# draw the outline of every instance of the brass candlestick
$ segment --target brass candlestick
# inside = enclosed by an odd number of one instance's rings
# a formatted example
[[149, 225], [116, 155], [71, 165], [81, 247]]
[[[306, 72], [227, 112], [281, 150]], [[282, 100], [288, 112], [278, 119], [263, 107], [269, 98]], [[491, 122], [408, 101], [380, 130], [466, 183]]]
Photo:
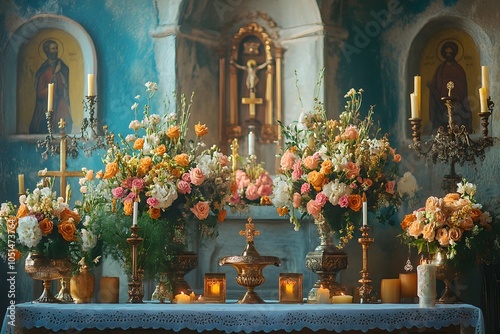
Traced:
[[363, 226], [359, 229], [362, 233], [361, 238], [358, 238], [358, 243], [362, 244], [363, 258], [363, 268], [361, 272], [361, 279], [357, 281], [362, 284], [360, 288], [359, 286], [360, 300], [361, 304], [372, 303], [371, 296], [372, 288], [371, 284], [371, 279], [369, 278], [368, 263], [368, 248], [370, 244], [374, 242], [374, 238], [369, 238], [369, 232], [371, 228], [367, 226]]
[[131, 280], [128, 285], [129, 285], [129, 290], [128, 292], [129, 296], [128, 303], [143, 303], [142, 299], [143, 295], [141, 289], [142, 284], [141, 279], [138, 273], [137, 264], [137, 247], [143, 240], [143, 238], [138, 237], [138, 232], [140, 229], [135, 223], [130, 229], [132, 233], [130, 238], [127, 238], [127, 243], [131, 244], [132, 250], [132, 275]]

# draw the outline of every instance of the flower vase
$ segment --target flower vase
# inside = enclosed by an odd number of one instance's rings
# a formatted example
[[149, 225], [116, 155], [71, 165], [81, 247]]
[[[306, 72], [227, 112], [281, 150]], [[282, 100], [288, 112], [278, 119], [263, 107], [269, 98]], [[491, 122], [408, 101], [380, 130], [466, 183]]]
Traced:
[[180, 293], [189, 294], [193, 291], [185, 279], [184, 276], [192, 270], [198, 266], [198, 255], [193, 252], [184, 252], [177, 255], [175, 261], [173, 265], [172, 271], [169, 276], [172, 286], [172, 291], [171, 298]]
[[437, 301], [437, 303], [444, 304], [449, 304], [460, 303], [462, 302], [459, 297], [455, 293], [453, 286], [453, 281], [459, 273], [454, 268], [447, 264], [447, 256], [445, 252], [440, 250], [433, 257], [432, 262], [436, 267], [436, 278], [444, 283], [444, 289], [440, 297]]
[[346, 253], [335, 246], [333, 239], [334, 232], [324, 217], [321, 215], [314, 221], [317, 228], [320, 244], [316, 247], [314, 251], [310, 252], [306, 255], [306, 267], [317, 274], [319, 278], [309, 292], [308, 297], [308, 302], [313, 303], [317, 300], [317, 293], [319, 288], [323, 287], [330, 291], [330, 296], [340, 295], [345, 294], [346, 290], [343, 286], [336, 282], [336, 277], [339, 271], [347, 268], [348, 262], [348, 258]]
[[39, 303], [62, 303], [62, 301], [53, 296], [51, 289], [51, 281], [68, 275], [71, 270], [70, 262], [66, 259], [50, 259], [40, 254], [32, 253], [30, 251], [25, 261], [25, 272], [35, 280], [42, 280], [44, 289], [40, 297], [32, 302]]
[[94, 290], [94, 275], [88, 271], [88, 267], [84, 265], [80, 269], [80, 273], [77, 274], [71, 277], [70, 284], [70, 291], [75, 303], [90, 303], [92, 299]]

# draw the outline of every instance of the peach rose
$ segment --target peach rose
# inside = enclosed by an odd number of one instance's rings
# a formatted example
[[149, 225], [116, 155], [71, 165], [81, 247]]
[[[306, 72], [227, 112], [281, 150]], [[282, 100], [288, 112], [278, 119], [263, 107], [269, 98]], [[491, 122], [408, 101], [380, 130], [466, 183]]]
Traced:
[[462, 235], [462, 231], [460, 228], [456, 227], [451, 227], [448, 232], [450, 239], [454, 241], [454, 242], [458, 242], [461, 239]]
[[294, 208], [299, 208], [300, 206], [301, 201], [302, 197], [299, 193], [298, 194], [297, 192], [293, 194], [293, 204]]
[[436, 239], [438, 242], [440, 246], [448, 246], [449, 244], [449, 239], [448, 230], [445, 228], [440, 228], [442, 229], [438, 229], [436, 233]]
[[18, 219], [24, 217], [28, 215], [29, 211], [29, 209], [26, 204], [25, 205], [24, 203], [19, 206], [16, 216]]
[[174, 161], [178, 166], [185, 167], [189, 165], [189, 155], [185, 153], [181, 153], [183, 154], [179, 154], [174, 157]]
[[293, 167], [296, 157], [290, 150], [287, 150], [283, 155], [281, 158], [280, 163], [281, 168], [283, 171], [287, 171], [291, 169]]
[[356, 163], [349, 161], [344, 168], [344, 170], [346, 173], [347, 178], [354, 178], [359, 175], [360, 171], [360, 168]]
[[470, 217], [466, 217], [462, 219], [461, 218], [459, 226], [461, 230], [467, 231], [472, 229], [474, 227], [474, 223], [472, 218]]
[[196, 168], [192, 168], [189, 172], [191, 183], [195, 185], [200, 185], [204, 182], [205, 178], [205, 177], [201, 169], [197, 167]]
[[393, 160], [396, 164], [397, 163], [401, 162], [402, 158], [403, 157], [399, 154], [394, 154]]
[[305, 167], [311, 170], [313, 170], [317, 168], [319, 164], [319, 157], [312, 155], [313, 156], [308, 156], [302, 160]]
[[351, 125], [349, 125], [341, 136], [343, 140], [355, 140], [357, 139], [359, 135], [359, 131], [358, 130], [355, 126]]
[[362, 199], [363, 198], [359, 195], [355, 194], [353, 195], [349, 195], [348, 198], [348, 204], [350, 209], [356, 212], [360, 210], [361, 210], [363, 202]]
[[321, 206], [315, 201], [314, 200], [310, 200], [306, 205], [308, 214], [312, 215], [315, 218], [317, 218], [321, 210]]
[[476, 208], [471, 208], [470, 215], [470, 216], [474, 222], [478, 222], [479, 221], [482, 214], [482, 211], [480, 209]]
[[166, 135], [171, 139], [176, 139], [180, 137], [180, 130], [179, 126], [171, 126], [167, 131]]
[[94, 171], [92, 170], [87, 170], [86, 174], [85, 175], [85, 179], [89, 181], [92, 181], [94, 177]]
[[110, 162], [112, 163], [108, 163], [105, 168], [105, 172], [103, 176], [103, 179], [109, 179], [115, 176], [119, 170], [118, 165], [116, 162]]
[[148, 211], [149, 216], [153, 219], [157, 219], [160, 218], [161, 214], [161, 209], [159, 208], [150, 207]]
[[227, 214], [227, 210], [223, 209], [224, 210], [220, 210], [218, 214], [217, 219], [218, 222], [222, 222], [225, 221]]
[[68, 208], [64, 208], [60, 214], [60, 219], [63, 220], [68, 220], [73, 219], [73, 220], [75, 224], [80, 222], [81, 218], [81, 217], [79, 214], [74, 211], [73, 211]]
[[136, 150], [142, 150], [142, 149], [144, 145], [145, 139], [143, 138], [139, 138], [135, 140], [133, 147]]
[[441, 208], [441, 201], [439, 198], [432, 196], [430, 196], [426, 201], [425, 207], [426, 211], [436, 211], [436, 210]]
[[201, 124], [200, 123], [196, 124], [194, 128], [195, 128], [195, 132], [198, 137], [201, 137], [207, 134], [208, 132], [208, 128], [205, 124]]
[[203, 220], [207, 218], [209, 214], [210, 210], [209, 202], [205, 201], [200, 201], [193, 206], [195, 207], [190, 208], [190, 209], [199, 220]]
[[385, 189], [386, 187], [386, 192], [390, 194], [394, 194], [395, 192], [394, 187], [395, 189], [396, 182], [393, 180], [389, 181], [387, 181], [386, 185]]
[[423, 229], [421, 225], [420, 221], [414, 221], [410, 226], [408, 229], [408, 235], [413, 236], [411, 237], [418, 238], [422, 233]]
[[325, 175], [330, 174], [333, 168], [333, 164], [331, 160], [326, 160], [322, 162], [321, 166], [320, 173]]
[[156, 153], [157, 154], [161, 156], [165, 154], [166, 152], [166, 146], [163, 144], [160, 145], [155, 149]]
[[58, 232], [60, 233], [64, 240], [69, 241], [67, 242], [76, 241], [77, 239], [75, 233], [76, 232], [76, 228], [74, 223], [70, 221], [62, 221], [58, 226]]
[[138, 169], [138, 173], [139, 175], [143, 175], [146, 174], [153, 164], [152, 158], [149, 156], [147, 156], [140, 159]]
[[431, 242], [434, 240], [435, 234], [435, 224], [433, 223], [429, 223], [424, 226], [422, 232], [423, 238], [429, 242]]
[[415, 214], [411, 213], [413, 214], [406, 214], [404, 218], [400, 225], [401, 225], [402, 229], [404, 230], [408, 229], [408, 228], [416, 219], [416, 218]]
[[50, 219], [46, 218], [44, 218], [40, 223], [39, 221], [39, 226], [43, 236], [46, 236], [52, 233], [53, 229], [53, 223]]
[[325, 176], [322, 174], [316, 171], [311, 171], [308, 175], [308, 182], [313, 186], [316, 191], [321, 191], [325, 182]]

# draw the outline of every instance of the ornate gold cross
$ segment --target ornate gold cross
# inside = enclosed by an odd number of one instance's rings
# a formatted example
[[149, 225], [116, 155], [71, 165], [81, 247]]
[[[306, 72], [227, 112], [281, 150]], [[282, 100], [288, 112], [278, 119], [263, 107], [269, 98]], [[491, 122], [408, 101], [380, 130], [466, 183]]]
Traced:
[[237, 161], [239, 156], [238, 151], [239, 147], [238, 140], [236, 137], [235, 140], [234, 138], [231, 145], [232, 153], [232, 165], [233, 173], [235, 173], [237, 168]]
[[248, 104], [249, 106], [249, 117], [252, 119], [254, 119], [256, 115], [256, 111], [255, 107], [258, 103], [259, 105], [263, 103], [263, 99], [261, 98], [257, 98], [255, 94], [256, 93], [252, 91], [251, 93], [250, 91], [250, 97], [243, 97], [241, 102], [243, 103], [241, 104]]
[[65, 120], [61, 119], [58, 124], [61, 130], [60, 147], [60, 171], [39, 171], [38, 176], [43, 177], [49, 176], [50, 177], [60, 177], [60, 196], [64, 198], [67, 202], [69, 200], [66, 192], [66, 177], [83, 177], [83, 171], [68, 171], [66, 168], [66, 162], [67, 152], [66, 154], [67, 141], [66, 134], [64, 129], [65, 125]]
[[254, 236], [256, 236], [260, 235], [260, 231], [256, 231], [254, 228], [254, 224], [252, 222], [252, 218], [248, 218], [248, 224], [247, 222], [245, 226], [247, 228], [243, 231], [240, 231], [239, 234], [246, 237], [246, 241], [249, 242], [253, 242], [254, 240]]

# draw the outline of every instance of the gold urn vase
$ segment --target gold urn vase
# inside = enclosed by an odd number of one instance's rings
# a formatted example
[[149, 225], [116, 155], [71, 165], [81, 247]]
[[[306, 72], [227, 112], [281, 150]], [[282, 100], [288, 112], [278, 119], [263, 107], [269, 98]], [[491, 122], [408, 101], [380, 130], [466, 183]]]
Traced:
[[57, 279], [67, 276], [71, 270], [70, 262], [66, 259], [51, 259], [39, 254], [30, 252], [25, 261], [25, 272], [34, 279], [43, 281], [43, 285], [44, 289], [40, 297], [32, 302], [39, 303], [60, 303], [64, 302], [54, 297], [51, 291], [51, 281]]
[[81, 268], [79, 273], [71, 277], [70, 284], [70, 292], [73, 299], [75, 303], [90, 303], [92, 299], [94, 290], [94, 275], [88, 271], [88, 267], [84, 265]]

